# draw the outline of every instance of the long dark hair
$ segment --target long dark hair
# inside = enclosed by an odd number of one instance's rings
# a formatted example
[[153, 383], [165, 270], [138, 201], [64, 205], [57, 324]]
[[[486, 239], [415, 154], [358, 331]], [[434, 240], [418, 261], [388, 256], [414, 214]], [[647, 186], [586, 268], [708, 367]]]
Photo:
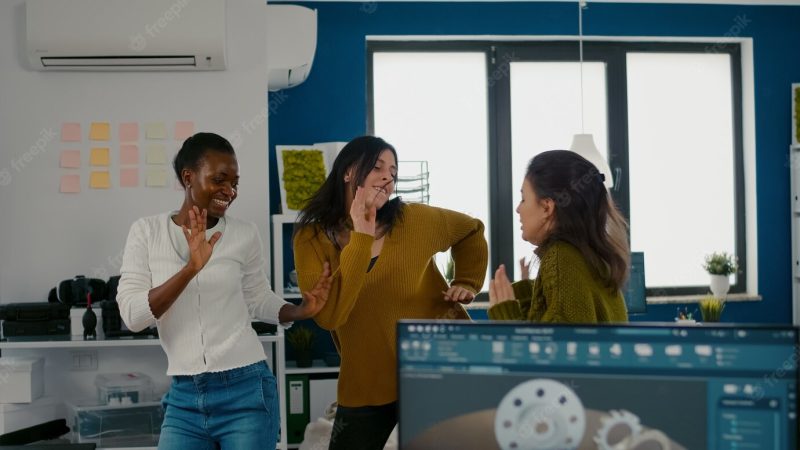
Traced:
[[592, 163], [576, 153], [564, 150], [554, 150], [541, 153], [533, 158], [528, 165], [526, 177], [539, 199], [551, 198], [555, 204], [555, 222], [551, 233], [537, 249], [537, 255], [546, 250], [548, 245], [558, 240], [565, 241], [577, 247], [587, 261], [606, 282], [610, 290], [616, 291], [621, 289], [628, 277], [630, 262], [630, 250], [627, 233], [627, 224], [603, 183], [604, 177]]
[[[346, 208], [346, 191], [362, 184], [377, 162], [381, 153], [386, 150], [390, 150], [397, 161], [397, 154], [394, 147], [379, 137], [371, 136], [362, 136], [352, 140], [342, 148], [335, 160], [331, 171], [322, 185], [308, 201], [300, 213], [295, 228], [295, 234], [304, 226], [314, 224], [320, 226], [316, 231], [334, 232], [347, 223], [350, 216], [349, 212]], [[376, 222], [386, 227], [388, 233], [397, 222], [402, 219], [402, 200], [398, 196], [385, 204], [377, 212]], [[354, 168], [351, 184], [346, 184], [343, 177]]]

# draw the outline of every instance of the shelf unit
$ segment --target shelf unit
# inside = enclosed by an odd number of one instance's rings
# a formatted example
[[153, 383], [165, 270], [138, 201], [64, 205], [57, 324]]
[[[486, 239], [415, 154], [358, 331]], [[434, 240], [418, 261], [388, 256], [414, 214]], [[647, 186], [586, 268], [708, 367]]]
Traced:
[[788, 165], [790, 172], [790, 182], [791, 202], [790, 206], [792, 253], [792, 292], [794, 324], [800, 326], [800, 134], [800, 89], [800, 83], [794, 83], [791, 90], [792, 142], [789, 150]]
[[[136, 338], [127, 338], [92, 340], [84, 340], [80, 337], [72, 338], [68, 340], [24, 340], [0, 341], [0, 351], [11, 350], [42, 350], [88, 348], [135, 347], [151, 347], [160, 346], [160, 340], [154, 337]], [[272, 345], [273, 361], [270, 365], [279, 381], [278, 385], [279, 403], [281, 411], [285, 411], [286, 399], [285, 391], [282, 380], [285, 380], [286, 369], [285, 358], [285, 337], [282, 327], [278, 327], [277, 333], [273, 335], [260, 335], [259, 339], [262, 343]], [[281, 438], [277, 445], [277, 450], [287, 450], [287, 424], [285, 414], [281, 414], [280, 434]], [[156, 450], [156, 447], [126, 447], [124, 448], [100, 448], [100, 450]]]
[[[290, 225], [295, 223], [297, 219], [297, 213], [272, 215], [271, 220], [273, 261], [272, 272], [273, 291], [288, 300], [301, 298], [300, 292], [287, 291], [285, 284], [284, 250], [286, 234], [286, 228], [291, 233]], [[285, 361], [285, 375], [307, 375], [311, 378], [338, 378], [339, 366], [327, 366], [322, 359], [315, 359], [311, 367], [299, 369], [294, 361]], [[288, 400], [281, 402], [283, 406], [281, 417], [282, 422], [286, 421], [289, 411]], [[309, 383], [309, 397], [323, 399], [326, 397], [318, 397], [311, 395], [314, 391]], [[316, 419], [314, 411], [308, 411], [312, 422]], [[286, 390], [282, 386], [280, 395], [285, 398]], [[289, 444], [289, 448], [298, 448], [301, 444]], [[285, 382], [280, 384], [285, 387]]]

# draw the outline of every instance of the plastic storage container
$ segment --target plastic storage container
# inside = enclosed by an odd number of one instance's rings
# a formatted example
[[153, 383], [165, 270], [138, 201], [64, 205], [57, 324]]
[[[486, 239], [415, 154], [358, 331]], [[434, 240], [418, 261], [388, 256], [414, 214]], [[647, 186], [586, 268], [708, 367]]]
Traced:
[[153, 385], [153, 381], [148, 375], [137, 372], [130, 373], [122, 373], [100, 374], [96, 376], [95, 382], [98, 392], [98, 403], [102, 405], [126, 405], [152, 401]]
[[153, 447], [157, 446], [164, 414], [161, 402], [148, 402], [129, 405], [112, 406], [108, 405], [85, 405], [67, 404], [67, 424], [72, 430], [72, 443], [95, 443], [99, 447]]
[[43, 395], [44, 389], [44, 376], [43, 371], [44, 363], [44, 359], [40, 357], [2, 357], [0, 363], [0, 403], [29, 403], [37, 399]]

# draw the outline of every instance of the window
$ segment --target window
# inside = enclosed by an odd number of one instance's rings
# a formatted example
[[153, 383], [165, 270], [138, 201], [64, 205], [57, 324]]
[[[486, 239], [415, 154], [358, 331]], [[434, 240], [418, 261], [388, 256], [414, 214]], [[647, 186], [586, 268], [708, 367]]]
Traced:
[[[527, 161], [541, 151], [568, 147], [575, 132], [592, 133], [600, 151], [606, 153], [616, 181], [611, 194], [630, 223], [632, 251], [644, 251], [648, 295], [705, 294], [707, 279], [701, 267], [705, 253], [725, 250], [737, 256], [742, 270], [730, 292], [746, 292], [745, 218], [741, 118], [741, 74], [739, 45], [715, 46], [711, 53], [706, 44], [601, 42], [584, 43], [583, 85], [584, 108], [581, 116], [581, 76], [577, 42], [368, 42], [368, 129], [396, 144], [401, 159], [426, 159], [431, 165], [431, 204], [467, 212], [485, 221], [490, 245], [490, 272], [502, 262], [516, 273], [518, 258], [531, 255], [532, 247], [520, 238], [518, 219], [514, 211]], [[455, 173], [455, 160], [467, 170]]]

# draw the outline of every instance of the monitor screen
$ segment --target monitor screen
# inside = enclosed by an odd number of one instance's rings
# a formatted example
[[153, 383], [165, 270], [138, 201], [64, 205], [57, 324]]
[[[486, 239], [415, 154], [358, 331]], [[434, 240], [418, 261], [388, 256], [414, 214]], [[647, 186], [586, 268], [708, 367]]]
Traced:
[[628, 314], [641, 314], [646, 313], [646, 287], [645, 278], [644, 253], [640, 252], [631, 252], [631, 263], [629, 277], [623, 292]]
[[401, 450], [662, 449], [678, 450], [689, 449], [767, 449], [788, 450], [797, 448], [798, 331], [794, 327], [722, 326], [681, 327], [663, 324], [561, 326], [500, 322], [434, 321], [402, 321], [398, 323], [399, 434]]

